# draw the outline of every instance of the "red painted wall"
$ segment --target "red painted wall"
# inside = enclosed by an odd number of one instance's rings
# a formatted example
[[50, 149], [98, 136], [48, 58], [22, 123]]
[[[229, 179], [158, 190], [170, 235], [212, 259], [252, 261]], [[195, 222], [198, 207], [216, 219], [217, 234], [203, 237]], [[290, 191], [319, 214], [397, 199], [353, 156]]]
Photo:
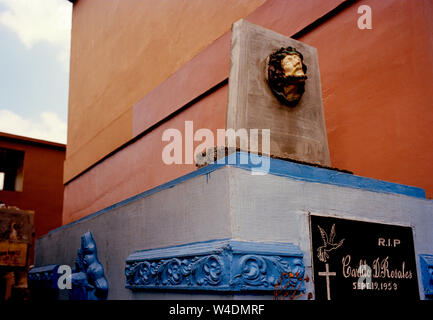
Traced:
[[[162, 132], [168, 128], [182, 129], [186, 120], [194, 120], [195, 128], [208, 128], [214, 130], [225, 127], [227, 99], [227, 90], [226, 86], [198, 101], [193, 100], [228, 77], [230, 60], [230, 32], [227, 32], [203, 50], [158, 86], [133, 105], [131, 128], [133, 137], [139, 136], [145, 130], [149, 130], [141, 138], [93, 166], [74, 179], [66, 183], [64, 201], [63, 224], [68, 223], [129, 197], [171, 180], [196, 169], [194, 165], [177, 165], [167, 166], [162, 162], [161, 151], [166, 144], [161, 141]], [[342, 0], [335, 0], [317, 3], [317, 0], [306, 0], [301, 7], [298, 1], [276, 0], [278, 1], [267, 1], [247, 18], [254, 22], [275, 25], [287, 34], [294, 34], [342, 2]], [[91, 7], [87, 13], [84, 6], [78, 6], [74, 8], [71, 62], [72, 74], [76, 59], [83, 59], [84, 50], [79, 53], [80, 33], [76, 31], [83, 27], [75, 26], [81, 15], [89, 17], [93, 14]], [[75, 86], [71, 86], [69, 113], [76, 113], [74, 117], [69, 117], [70, 122], [78, 115], [83, 118], [83, 113], [71, 110], [71, 99], [87, 93], [76, 91]], [[163, 120], [187, 104], [191, 106], [168, 121]], [[82, 152], [77, 162], [87, 162], [89, 166], [95, 162], [88, 161], [86, 153]], [[193, 2], [202, 7], [201, 11], [208, 12], [206, 1], [202, 2]], [[68, 167], [74, 167], [74, 156], [67, 156]], [[105, 139], [104, 145], [109, 145], [110, 139], [116, 139], [117, 135]], [[86, 148], [95, 153], [100, 146]], [[93, 94], [91, 88], [87, 86], [81, 89]], [[133, 69], [137, 67], [131, 62], [127, 69]], [[164, 57], [168, 52], [163, 50], [158, 53]], [[236, 14], [242, 16], [246, 11], [242, 9]], [[86, 121], [92, 120], [86, 112]], [[167, 8], [167, 16], [173, 10]], [[186, 25], [191, 26], [191, 22], [185, 20]], [[155, 126], [160, 120], [164, 123]], [[232, 18], [232, 23], [239, 18]], [[103, 41], [111, 41], [109, 37]], [[206, 23], [207, 28], [213, 28]], [[167, 43], [173, 40], [169, 37]], [[137, 50], [132, 47], [127, 50]], [[101, 95], [101, 101], [106, 99]], [[145, 150], [152, 150], [151, 154]], [[67, 129], [71, 132], [71, 126]], [[286, 18], [293, 15], [291, 19]], [[65, 173], [65, 177], [70, 175]]]
[[[351, 170], [355, 174], [424, 188], [428, 197], [433, 198], [433, 28], [433, 1], [384, 0], [380, 1], [369, 0], [357, 2], [328, 21], [299, 39], [317, 48], [319, 56], [326, 124], [332, 165], [336, 167]], [[357, 26], [357, 7], [365, 4], [371, 6], [374, 27], [370, 30], [360, 30]]]
[[230, 29], [232, 22], [246, 16], [262, 4], [266, 0], [83, 0], [74, 2], [72, 19], [69, 99], [67, 156], [65, 162], [64, 179], [65, 183], [132, 138], [133, 105], [211, 43]]
[[63, 197], [64, 187], [62, 182], [63, 170], [63, 164], [65, 157], [65, 145], [21, 137], [0, 133], [0, 147], [5, 148], [24, 151], [23, 175], [24, 175], [22, 192], [0, 190], [0, 200], [6, 204], [12, 206], [16, 206], [21, 209], [35, 211], [34, 222], [35, 236], [38, 237], [61, 225], [62, 219]]
[[[315, 26], [298, 39], [318, 48], [326, 120], [332, 165], [339, 168], [351, 170], [356, 174], [420, 187], [425, 189], [429, 197], [433, 197], [433, 172], [430, 167], [433, 162], [433, 136], [431, 132], [433, 121], [432, 103], [433, 99], [433, 3], [427, 0], [421, 1], [387, 0], [377, 1], [369, 0], [356, 2], [339, 11], [323, 23]], [[228, 77], [230, 31], [196, 56], [134, 105], [131, 117], [132, 137], [138, 137], [136, 141], [120, 149], [66, 184], [65, 191], [63, 220], [65, 224], [194, 170], [193, 165], [169, 166], [163, 164], [161, 158], [162, 149], [166, 144], [161, 141], [162, 132], [168, 128], [177, 128], [182, 131], [185, 120], [195, 120], [195, 127], [224, 128], [227, 99], [226, 85], [196, 102], [197, 97], [213, 86]], [[330, 1], [308, 0], [302, 2], [286, 0], [268, 0], [248, 16], [247, 20], [289, 36], [295, 34], [335, 8], [344, 1]], [[357, 25], [358, 15], [357, 8], [363, 4], [371, 5], [373, 16], [373, 30], [358, 30]], [[186, 104], [188, 108], [170, 117]]]
[[[194, 131], [201, 128], [208, 128], [216, 135], [216, 129], [225, 127], [228, 92], [228, 86], [226, 85], [211, 93], [177, 115], [159, 126], [133, 143], [122, 149], [84, 174], [70, 182], [65, 188], [63, 224], [71, 222], [113, 204], [186, 174], [196, 169], [195, 165], [191, 164], [175, 165], [167, 165], [163, 163], [161, 154], [164, 147], [169, 143], [161, 140], [164, 130], [171, 128], [179, 130], [184, 137], [185, 121], [194, 121]], [[195, 142], [194, 148], [198, 146], [201, 142]]]

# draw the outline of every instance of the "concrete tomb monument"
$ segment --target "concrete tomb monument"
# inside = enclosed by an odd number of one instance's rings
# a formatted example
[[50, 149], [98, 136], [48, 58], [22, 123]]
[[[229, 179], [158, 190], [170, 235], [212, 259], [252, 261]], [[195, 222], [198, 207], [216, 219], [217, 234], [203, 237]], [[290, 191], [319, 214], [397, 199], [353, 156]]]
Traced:
[[[251, 146], [242, 146], [219, 162], [210, 163], [190, 173], [57, 229], [38, 239], [36, 246], [36, 268], [52, 265], [72, 265], [81, 236], [90, 229], [98, 245], [98, 258], [105, 271], [101, 294], [108, 299], [181, 299], [215, 298], [314, 299], [328, 300], [386, 296], [428, 299], [432, 297], [433, 243], [433, 202], [426, 199], [423, 189], [358, 176], [331, 168], [323, 111], [317, 50], [306, 44], [242, 20], [233, 25], [226, 129], [270, 129], [270, 155], [248, 153]], [[267, 175], [253, 176], [254, 164], [267, 159], [270, 164]], [[244, 164], [239, 161], [245, 154], [250, 161]]]

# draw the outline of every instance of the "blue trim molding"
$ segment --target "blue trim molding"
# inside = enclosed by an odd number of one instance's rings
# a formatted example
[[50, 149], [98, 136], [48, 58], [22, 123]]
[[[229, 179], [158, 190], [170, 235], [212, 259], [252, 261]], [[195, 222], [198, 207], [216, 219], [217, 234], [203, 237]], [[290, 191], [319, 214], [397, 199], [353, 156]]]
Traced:
[[[375, 192], [397, 194], [425, 199], [425, 191], [421, 188], [384, 181], [355, 175], [331, 169], [316, 167], [312, 165], [307, 165], [285, 160], [276, 159], [258, 155], [241, 152], [231, 154], [227, 158], [227, 163], [242, 169], [252, 171], [262, 171], [261, 164], [265, 161], [269, 161], [269, 174], [280, 176], [302, 181], [313, 182], [333, 185], [358, 189], [362, 189]], [[242, 158], [247, 160], [242, 161]]]
[[305, 292], [305, 269], [302, 252], [298, 246], [288, 243], [270, 243], [237, 241], [226, 239], [194, 243], [178, 246], [138, 251], [128, 256], [125, 269], [126, 281], [126, 288], [133, 289], [195, 290], [240, 292], [241, 291], [273, 291], [284, 282], [284, 290], [301, 293]]
[[93, 218], [136, 200], [146, 197], [163, 190], [174, 187], [176, 185], [196, 177], [206, 175], [207, 179], [211, 173], [219, 169], [230, 166], [249, 171], [263, 171], [261, 164], [269, 161], [269, 174], [285, 177], [296, 180], [302, 181], [313, 182], [365, 190], [383, 193], [398, 194], [418, 198], [425, 199], [425, 191], [421, 188], [368, 178], [324, 168], [320, 168], [312, 166], [279, 159], [270, 158], [265, 156], [250, 154], [243, 152], [237, 152], [198, 169], [183, 176], [131, 197], [107, 207], [75, 221], [52, 230], [47, 234], [51, 234], [68, 227]]
[[60, 292], [58, 287], [58, 283], [59, 275], [58, 270], [60, 265], [55, 264], [37, 267], [33, 267], [28, 273], [28, 287], [30, 291], [30, 299], [36, 301], [50, 301], [57, 300]]
[[58, 290], [57, 283], [59, 277], [58, 272], [59, 264], [53, 264], [51, 265], [47, 265], [39, 267], [33, 267], [28, 273], [28, 281], [30, 289], [53, 289]]
[[421, 254], [419, 255], [420, 261], [420, 265], [422, 280], [424, 291], [425, 297], [428, 299], [433, 299], [433, 255]]

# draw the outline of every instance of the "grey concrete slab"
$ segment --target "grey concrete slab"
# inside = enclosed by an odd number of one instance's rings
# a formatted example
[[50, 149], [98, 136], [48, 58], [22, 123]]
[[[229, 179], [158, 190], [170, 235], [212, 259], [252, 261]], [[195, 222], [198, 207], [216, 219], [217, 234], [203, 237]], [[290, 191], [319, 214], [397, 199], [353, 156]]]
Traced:
[[[133, 251], [166, 247], [195, 242], [219, 239], [230, 239], [265, 242], [283, 242], [298, 245], [303, 252], [307, 275], [312, 279], [312, 258], [309, 223], [309, 213], [313, 214], [365, 221], [407, 226], [412, 227], [414, 234], [415, 254], [433, 254], [433, 201], [415, 197], [307, 181], [271, 174], [260, 176], [251, 175], [251, 171], [235, 167], [226, 166], [207, 174], [199, 175], [147, 196], [141, 197], [88, 219], [62, 227], [37, 240], [36, 247], [36, 265], [59, 264], [73, 265], [80, 242], [80, 236], [90, 229], [97, 244], [99, 260], [103, 264], [110, 287], [108, 299], [246, 299], [261, 298], [272, 299], [272, 295], [254, 295], [200, 292], [131, 291], [125, 288], [125, 260]], [[423, 297], [419, 263], [417, 258], [420, 296]], [[307, 292], [314, 292], [314, 283], [306, 283]]]
[[[231, 54], [231, 64], [229, 80], [229, 98], [227, 112], [227, 128], [240, 129], [270, 129], [270, 154], [307, 162], [330, 166], [330, 158], [324, 117], [317, 50], [303, 43], [243, 20], [233, 23], [232, 31]], [[281, 104], [273, 94], [267, 83], [265, 75], [267, 57], [276, 50], [288, 46], [292, 46], [302, 53], [304, 61], [308, 68], [307, 73], [308, 78], [305, 85], [305, 91], [299, 103], [294, 107], [289, 107]], [[259, 134], [258, 144], [261, 151], [261, 138]]]

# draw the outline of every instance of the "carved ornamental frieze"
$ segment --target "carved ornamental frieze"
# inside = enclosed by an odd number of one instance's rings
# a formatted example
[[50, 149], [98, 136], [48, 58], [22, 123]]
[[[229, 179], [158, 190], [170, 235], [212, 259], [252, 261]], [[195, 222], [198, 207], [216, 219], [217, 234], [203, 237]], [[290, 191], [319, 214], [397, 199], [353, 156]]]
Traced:
[[132, 254], [127, 258], [125, 271], [126, 279], [126, 287], [130, 289], [164, 289], [232, 291], [245, 291], [249, 290], [262, 291], [273, 291], [280, 284], [283, 275], [292, 275], [285, 287], [288, 291], [305, 292], [305, 286], [304, 281], [305, 269], [302, 252], [298, 247], [292, 244], [272, 243], [259, 243], [228, 240], [203, 242], [180, 246], [140, 251]]

